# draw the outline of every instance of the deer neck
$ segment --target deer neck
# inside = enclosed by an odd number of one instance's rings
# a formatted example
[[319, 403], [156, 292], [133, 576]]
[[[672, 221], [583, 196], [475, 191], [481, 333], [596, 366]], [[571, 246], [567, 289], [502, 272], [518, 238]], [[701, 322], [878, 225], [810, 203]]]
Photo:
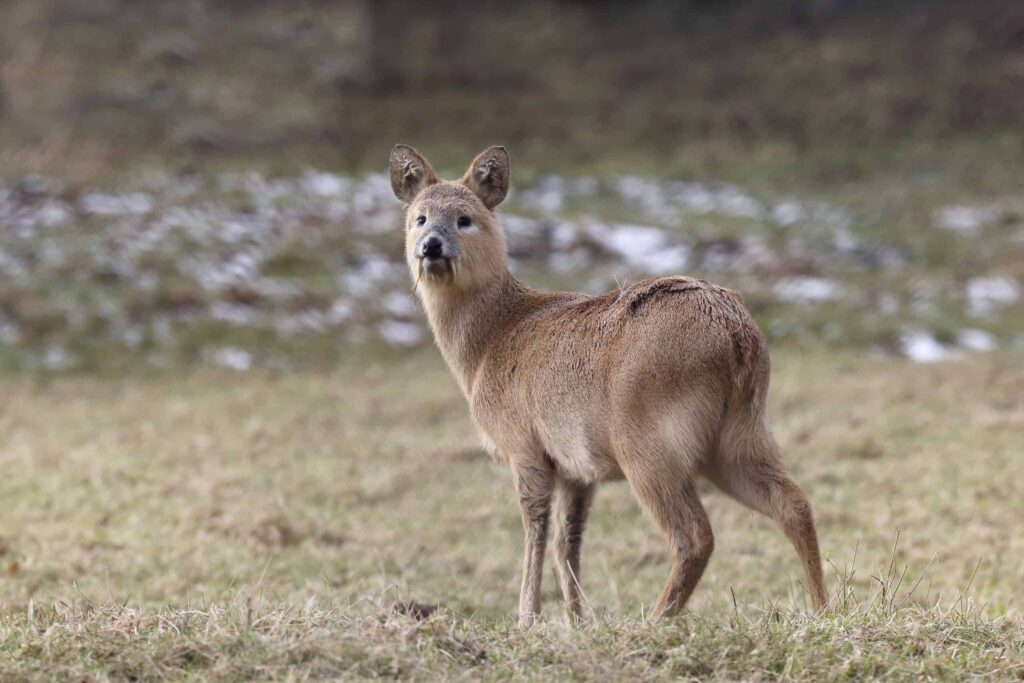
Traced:
[[487, 352], [522, 309], [529, 296], [529, 289], [506, 271], [488, 282], [469, 290], [461, 290], [451, 287], [424, 290], [422, 297], [429, 322], [437, 344], [464, 393], [469, 397], [477, 371]]

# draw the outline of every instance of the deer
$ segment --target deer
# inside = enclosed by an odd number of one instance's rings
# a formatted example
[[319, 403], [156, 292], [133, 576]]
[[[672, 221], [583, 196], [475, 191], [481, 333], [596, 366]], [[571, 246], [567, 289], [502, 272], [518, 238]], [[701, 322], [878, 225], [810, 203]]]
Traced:
[[404, 205], [405, 253], [414, 287], [440, 351], [465, 398], [486, 450], [510, 468], [525, 535], [517, 625], [529, 629], [540, 616], [542, 572], [551, 518], [554, 522], [554, 564], [568, 619], [578, 624], [592, 611], [581, 589], [581, 542], [597, 483], [625, 479], [645, 512], [658, 524], [668, 543], [672, 569], [649, 617], [655, 619], [671, 618], [683, 609], [705, 571], [714, 548], [714, 534], [695, 485], [700, 476], [744, 505], [773, 519], [792, 544], [801, 562], [815, 613], [827, 604], [816, 528], [809, 499], [785, 470], [765, 412], [770, 370], [766, 340], [736, 292], [686, 275], [645, 279], [601, 295], [535, 290], [509, 271], [506, 238], [495, 211], [510, 189], [510, 159], [506, 148], [494, 145], [479, 154], [459, 180], [441, 180], [425, 157], [410, 146], [399, 144], [391, 151], [389, 169], [393, 192]]

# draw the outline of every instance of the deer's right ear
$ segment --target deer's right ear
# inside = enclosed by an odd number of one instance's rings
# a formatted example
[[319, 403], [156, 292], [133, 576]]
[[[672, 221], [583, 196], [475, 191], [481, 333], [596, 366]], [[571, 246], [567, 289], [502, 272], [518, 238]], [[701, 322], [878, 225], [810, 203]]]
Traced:
[[393, 191], [397, 198], [406, 203], [410, 203], [425, 187], [437, 183], [438, 179], [428, 161], [413, 148], [406, 145], [398, 144], [393, 148], [390, 158], [390, 178]]

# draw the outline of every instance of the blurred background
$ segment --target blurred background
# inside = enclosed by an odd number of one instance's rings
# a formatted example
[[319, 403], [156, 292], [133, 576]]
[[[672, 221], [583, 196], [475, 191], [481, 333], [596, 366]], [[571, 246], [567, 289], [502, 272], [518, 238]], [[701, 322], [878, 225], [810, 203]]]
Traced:
[[[595, 680], [927, 678], [941, 680], [1022, 675], [1021, 597], [1024, 593], [1024, 479], [1020, 478], [1024, 400], [1024, 5], [1020, 0], [386, 1], [336, 0], [0, 0], [0, 473], [0, 670], [13, 680], [363, 678]], [[414, 145], [447, 177], [458, 176], [486, 145], [506, 144], [512, 159], [512, 191], [501, 208], [514, 271], [533, 286], [600, 292], [655, 274], [688, 274], [738, 289], [770, 340], [774, 360], [770, 416], [790, 470], [814, 504], [835, 614], [809, 621], [798, 560], [772, 523], [701, 485], [718, 548], [685, 618], [667, 629], [640, 623], [669, 567], [664, 541], [625, 486], [601, 488], [586, 543], [583, 586], [602, 620], [575, 635], [546, 629], [510, 638], [523, 533], [507, 469], [484, 457], [461, 396], [433, 345], [404, 262], [401, 210], [385, 174], [391, 149], [398, 142]], [[561, 607], [548, 572], [544, 611], [554, 624]]]
[[417, 346], [431, 343], [404, 268], [398, 204], [383, 173], [393, 143], [413, 144], [447, 174], [457, 175], [486, 144], [508, 145], [513, 161], [513, 192], [503, 209], [515, 271], [535, 285], [601, 291], [642, 276], [685, 272], [740, 289], [775, 345], [836, 347], [927, 361], [1024, 344], [1024, 123], [1024, 6], [1017, 2], [819, 0], [631, 2], [446, 0], [439, 2], [181, 0], [3, 0], [0, 17], [0, 368], [67, 372], [200, 363], [245, 369], [329, 364], [355, 349]]

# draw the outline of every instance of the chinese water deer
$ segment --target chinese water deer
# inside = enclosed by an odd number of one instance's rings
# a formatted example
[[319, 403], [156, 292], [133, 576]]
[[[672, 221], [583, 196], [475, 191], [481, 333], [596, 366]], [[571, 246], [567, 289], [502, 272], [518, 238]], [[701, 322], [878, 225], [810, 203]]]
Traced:
[[584, 608], [579, 581], [581, 540], [597, 482], [625, 478], [639, 501], [667, 537], [672, 557], [671, 573], [652, 613], [659, 618], [675, 614], [685, 605], [705, 569], [714, 548], [712, 529], [695, 487], [695, 477], [703, 475], [736, 500], [776, 520], [795, 548], [804, 567], [813, 606], [819, 610], [826, 600], [817, 538], [809, 500], [785, 471], [765, 415], [770, 365], [765, 340], [735, 292], [688, 276], [647, 279], [600, 296], [535, 291], [508, 271], [505, 236], [493, 210], [506, 196], [510, 180], [509, 156], [503, 147], [491, 147], [477, 157], [460, 180], [440, 180], [424, 157], [408, 146], [397, 145], [390, 156], [390, 178], [395, 195], [405, 204], [406, 257], [438, 345], [469, 403], [471, 414], [489, 450], [511, 467], [526, 536], [519, 607], [520, 626], [532, 625], [540, 611], [540, 589], [550, 510], [554, 508], [556, 570], [570, 620], [581, 618]]

